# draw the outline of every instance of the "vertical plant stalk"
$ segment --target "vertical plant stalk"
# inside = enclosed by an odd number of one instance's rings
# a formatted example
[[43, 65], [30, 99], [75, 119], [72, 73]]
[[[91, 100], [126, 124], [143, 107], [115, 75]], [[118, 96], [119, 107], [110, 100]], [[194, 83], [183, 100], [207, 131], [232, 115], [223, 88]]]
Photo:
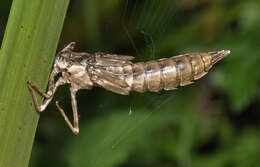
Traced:
[[13, 0], [13, 2], [9, 17], [7, 26], [0, 53], [0, 167], [24, 167], [28, 166], [31, 151], [39, 116], [35, 111], [30, 94], [27, 88], [27, 78], [33, 80], [38, 83], [41, 88], [46, 88], [48, 79], [56, 49], [62, 28], [69, 2], [69, 0]]

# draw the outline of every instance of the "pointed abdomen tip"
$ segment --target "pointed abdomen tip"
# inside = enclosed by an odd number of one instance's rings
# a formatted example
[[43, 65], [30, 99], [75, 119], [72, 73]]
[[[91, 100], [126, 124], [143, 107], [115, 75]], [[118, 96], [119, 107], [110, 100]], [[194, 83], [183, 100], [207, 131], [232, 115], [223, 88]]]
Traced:
[[209, 52], [209, 54], [211, 57], [211, 61], [212, 65], [224, 58], [228, 56], [230, 54], [230, 50], [220, 50], [222, 51], [213, 52]]
[[228, 56], [230, 54], [230, 50], [223, 50], [224, 53], [222, 53], [226, 56]]

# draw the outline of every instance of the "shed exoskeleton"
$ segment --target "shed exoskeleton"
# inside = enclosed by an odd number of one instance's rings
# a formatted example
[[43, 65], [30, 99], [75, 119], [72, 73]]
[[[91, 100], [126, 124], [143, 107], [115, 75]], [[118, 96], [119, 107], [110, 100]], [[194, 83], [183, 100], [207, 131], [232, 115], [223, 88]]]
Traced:
[[[58, 87], [65, 84], [70, 84], [71, 99], [73, 115], [73, 126], [64, 111], [56, 100], [56, 105], [70, 128], [74, 134], [79, 134], [78, 114], [76, 96], [76, 92], [80, 89], [91, 89], [95, 86], [102, 87], [112, 92], [124, 95], [128, 95], [130, 91], [144, 92], [145, 91], [157, 92], [163, 90], [175, 90], [179, 86], [183, 86], [191, 84], [195, 80], [199, 79], [208, 73], [209, 69], [217, 62], [230, 54], [230, 50], [225, 50], [201, 53], [192, 53], [145, 62], [132, 63], [134, 57], [130, 56], [113, 54], [99, 53], [91, 54], [83, 52], [79, 53], [73, 51], [76, 42], [72, 42], [57, 54], [49, 80], [48, 91], [46, 93], [39, 88], [35, 83], [28, 79], [28, 87], [31, 93], [35, 107], [38, 112], [44, 111], [50, 102], [51, 102], [55, 92]], [[43, 104], [39, 105], [36, 98], [35, 91], [45, 98]], [[55, 76], [61, 72], [61, 76], [55, 83]]]

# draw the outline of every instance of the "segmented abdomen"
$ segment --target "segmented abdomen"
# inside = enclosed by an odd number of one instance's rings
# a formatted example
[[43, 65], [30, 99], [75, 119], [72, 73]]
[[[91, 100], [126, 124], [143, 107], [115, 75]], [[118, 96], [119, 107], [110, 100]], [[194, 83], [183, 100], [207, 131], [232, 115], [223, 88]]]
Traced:
[[193, 81], [198, 79], [205, 75], [212, 66], [218, 61], [229, 54], [229, 51], [222, 50], [224, 51], [201, 53], [195, 53], [177, 56], [175, 57], [161, 59], [153, 61], [149, 61], [144, 63], [143, 62], [132, 64], [130, 68], [129, 65], [124, 67], [125, 72], [127, 77], [125, 78], [126, 82], [131, 86], [130, 90], [141, 92], [148, 91], [157, 92], [163, 89], [166, 90], [173, 90], [180, 86], [184, 86], [192, 83]]
[[96, 85], [104, 88], [110, 91], [124, 95], [129, 94], [129, 91], [134, 91], [141, 92], [148, 91], [157, 92], [163, 89], [166, 90], [173, 90], [180, 86], [184, 86], [189, 84], [205, 75], [212, 66], [217, 62], [228, 55], [231, 52], [227, 50], [222, 50], [222, 51], [202, 53], [193, 53], [167, 58], [145, 62], [141, 62], [134, 64], [130, 61], [134, 58], [130, 56], [125, 56], [106, 54], [97, 54], [92, 57], [91, 61], [87, 67], [87, 70], [90, 76], [92, 82]]

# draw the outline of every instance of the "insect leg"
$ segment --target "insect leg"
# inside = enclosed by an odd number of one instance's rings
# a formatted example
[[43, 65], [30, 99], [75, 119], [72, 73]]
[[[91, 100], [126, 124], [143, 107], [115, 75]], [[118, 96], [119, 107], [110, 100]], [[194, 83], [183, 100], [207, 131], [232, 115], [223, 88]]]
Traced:
[[78, 115], [77, 106], [76, 95], [77, 89], [76, 89], [72, 86], [70, 87], [71, 97], [71, 101], [73, 114], [73, 118], [74, 122], [72, 126], [72, 124], [68, 117], [67, 116], [64, 111], [60, 106], [58, 101], [56, 101], [56, 105], [58, 109], [61, 113], [65, 121], [68, 125], [69, 127], [76, 136], [79, 132], [79, 126]]
[[40, 88], [37, 84], [30, 80], [27, 81], [27, 82], [29, 89], [31, 93], [33, 92], [34, 94], [34, 90], [38, 92], [42, 97], [48, 98], [51, 97], [40, 89]]
[[[57, 88], [60, 86], [65, 84], [66, 83], [64, 79], [63, 78], [59, 78], [57, 82], [54, 85], [51, 81], [49, 85], [49, 89], [47, 93], [47, 94], [42, 91], [36, 84], [29, 80], [28, 83], [28, 87], [31, 93], [33, 100], [34, 105], [37, 112], [41, 112], [45, 110], [48, 105], [51, 101]], [[36, 91], [42, 96], [46, 98], [41, 106], [40, 107], [36, 97], [35, 92]]]

